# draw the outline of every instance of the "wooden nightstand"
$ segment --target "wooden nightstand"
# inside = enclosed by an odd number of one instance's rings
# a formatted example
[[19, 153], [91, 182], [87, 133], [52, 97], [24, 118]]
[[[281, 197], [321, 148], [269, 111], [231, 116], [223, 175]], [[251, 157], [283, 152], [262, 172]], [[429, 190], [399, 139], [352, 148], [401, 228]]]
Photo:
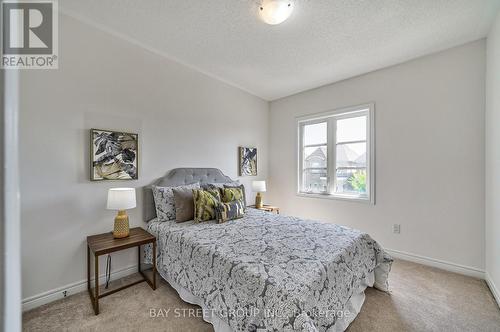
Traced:
[[[87, 286], [90, 298], [94, 309], [95, 315], [99, 315], [99, 299], [144, 281], [148, 283], [154, 291], [156, 288], [156, 238], [152, 235], [140, 227], [130, 229], [129, 237], [118, 239], [114, 239], [112, 232], [89, 236], [87, 238]], [[107, 292], [99, 294], [99, 271], [98, 266], [99, 256], [126, 249], [138, 246], [138, 271], [144, 278], [129, 284]], [[153, 248], [152, 255], [152, 281], [146, 278], [141, 268], [141, 254], [140, 245], [151, 244]], [[94, 295], [91, 289], [90, 272], [90, 261], [91, 251], [94, 255], [95, 273], [95, 282]]]
[[252, 205], [248, 206], [248, 207], [265, 211], [270, 212], [276, 212], [278, 214], [280, 213], [279, 208], [279, 207], [269, 205], [265, 205], [265, 203], [262, 208], [258, 208], [254, 205]]

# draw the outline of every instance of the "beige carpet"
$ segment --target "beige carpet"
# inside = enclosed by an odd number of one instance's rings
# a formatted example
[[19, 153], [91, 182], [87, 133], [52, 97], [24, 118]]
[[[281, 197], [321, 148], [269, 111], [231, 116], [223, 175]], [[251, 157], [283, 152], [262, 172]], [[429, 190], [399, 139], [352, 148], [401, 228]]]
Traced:
[[[359, 315], [351, 325], [347, 331], [500, 331], [500, 311], [484, 281], [404, 261], [399, 260], [394, 263], [390, 278], [391, 294], [371, 289], [366, 290], [366, 300]], [[154, 292], [145, 282], [101, 299], [100, 304], [101, 312], [98, 316], [94, 315], [87, 292], [76, 294], [25, 313], [23, 317], [23, 330], [29, 331], [213, 331], [212, 326], [197, 317], [175, 318], [174, 309], [194, 309], [199, 308], [183, 302], [169, 285], [162, 280], [158, 289]], [[150, 318], [150, 308], [172, 310], [167, 318], [160, 317]], [[117, 288], [123, 280], [118, 280], [112, 285]], [[127, 281], [134, 277], [127, 277]]]

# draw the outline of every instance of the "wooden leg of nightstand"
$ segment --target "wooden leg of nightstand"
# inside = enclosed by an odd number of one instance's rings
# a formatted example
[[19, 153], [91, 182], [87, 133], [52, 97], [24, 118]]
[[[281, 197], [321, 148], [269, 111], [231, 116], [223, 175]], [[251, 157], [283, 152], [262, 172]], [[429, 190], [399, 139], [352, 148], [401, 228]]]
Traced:
[[153, 244], [153, 254], [152, 261], [153, 265], [152, 270], [153, 276], [152, 274], [153, 282], [153, 289], [156, 290], [156, 241], [154, 241]]
[[139, 272], [142, 276], [143, 278], [144, 279], [140, 281], [146, 281], [150, 287], [154, 290], [156, 290], [156, 242], [151, 242], [150, 245], [152, 245], [152, 275], [151, 277], [147, 277], [143, 270], [142, 272], [140, 263], [141, 259], [141, 254], [142, 254], [140, 245], [139, 247], [138, 245], [138, 258]]
[[87, 288], [89, 292], [91, 288], [90, 277], [90, 249], [88, 245], [87, 246]]
[[141, 247], [139, 244], [138, 249], [138, 272], [141, 273]]
[[94, 309], [95, 311], [95, 315], [98, 315], [99, 313], [99, 274], [98, 269], [99, 271], [98, 264], [98, 255], [96, 255], [94, 256], [95, 268], [95, 295], [94, 299], [95, 303]]

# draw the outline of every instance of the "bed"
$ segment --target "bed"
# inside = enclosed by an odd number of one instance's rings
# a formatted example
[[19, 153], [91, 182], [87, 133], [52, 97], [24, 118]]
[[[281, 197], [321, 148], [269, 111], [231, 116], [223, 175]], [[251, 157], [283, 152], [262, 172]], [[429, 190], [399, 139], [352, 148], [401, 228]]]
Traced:
[[[216, 332], [247, 331], [344, 331], [360, 311], [366, 287], [375, 287], [383, 291], [388, 291], [387, 279], [393, 259], [366, 233], [338, 225], [275, 214], [248, 208], [243, 218], [219, 224], [214, 221], [199, 223], [191, 221], [183, 223], [157, 221], [146, 191], [145, 196], [145, 217], [149, 220], [147, 229], [158, 238], [157, 267], [160, 274], [179, 294], [184, 301], [201, 306], [204, 320], [212, 323]], [[222, 183], [232, 180], [217, 169], [183, 169], [174, 169], [165, 177], [157, 181], [157, 185], [174, 186], [196, 182], [205, 183]], [[151, 251], [146, 248], [146, 261], [151, 261]]]

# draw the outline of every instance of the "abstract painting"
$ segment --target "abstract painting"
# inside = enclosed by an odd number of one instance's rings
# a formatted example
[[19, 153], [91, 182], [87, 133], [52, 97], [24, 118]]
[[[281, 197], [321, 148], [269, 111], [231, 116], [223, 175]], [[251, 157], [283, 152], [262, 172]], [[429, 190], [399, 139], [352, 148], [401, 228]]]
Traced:
[[239, 147], [239, 164], [240, 176], [257, 176], [257, 148], [247, 147]]
[[138, 135], [136, 134], [121, 132], [96, 129], [90, 129], [91, 145], [91, 180], [134, 180], [138, 179]]

